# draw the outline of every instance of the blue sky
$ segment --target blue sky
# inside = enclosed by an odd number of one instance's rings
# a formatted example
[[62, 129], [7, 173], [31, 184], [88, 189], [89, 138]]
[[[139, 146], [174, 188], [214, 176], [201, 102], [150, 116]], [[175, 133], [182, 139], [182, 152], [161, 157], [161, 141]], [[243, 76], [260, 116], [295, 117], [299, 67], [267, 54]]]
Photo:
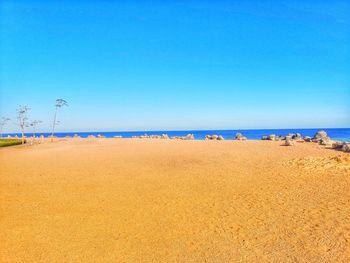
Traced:
[[[206, 129], [341, 127], [350, 127], [350, 4], [346, 1], [119, 1], [5, 1], [0, 2], [0, 116], [10, 117], [15, 122], [17, 105], [27, 105], [31, 107], [30, 118], [42, 120], [39, 131], [48, 131], [53, 117], [53, 103], [56, 98], [65, 98], [70, 105], [59, 112], [58, 118], [61, 122], [58, 131], [82, 131]], [[5, 131], [19, 130], [14, 123], [10, 123]]]

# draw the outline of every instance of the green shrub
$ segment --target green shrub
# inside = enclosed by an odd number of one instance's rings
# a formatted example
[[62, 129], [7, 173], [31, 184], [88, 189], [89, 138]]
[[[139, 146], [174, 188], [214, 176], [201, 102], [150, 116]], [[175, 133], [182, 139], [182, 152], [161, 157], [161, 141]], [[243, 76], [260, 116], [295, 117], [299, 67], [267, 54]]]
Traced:
[[4, 147], [9, 146], [18, 145], [22, 143], [22, 140], [20, 139], [4, 138], [0, 138], [0, 147]]

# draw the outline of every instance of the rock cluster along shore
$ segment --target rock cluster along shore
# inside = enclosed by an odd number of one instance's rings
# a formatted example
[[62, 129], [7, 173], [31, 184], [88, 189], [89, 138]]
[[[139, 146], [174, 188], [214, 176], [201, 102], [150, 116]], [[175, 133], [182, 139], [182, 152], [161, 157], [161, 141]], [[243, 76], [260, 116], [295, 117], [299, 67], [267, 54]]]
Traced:
[[176, 136], [170, 137], [166, 134], [158, 135], [149, 135], [145, 134], [145, 135], [136, 136], [132, 136], [132, 138], [138, 138], [142, 139], [146, 138], [153, 139], [171, 139], [188, 140], [193, 140], [195, 139], [194, 134], [188, 134], [185, 136]]
[[267, 136], [262, 136], [262, 138], [260, 139], [265, 140], [278, 141], [286, 139], [284, 137], [275, 135], [276, 134], [272, 134]]
[[[292, 146], [296, 145], [296, 142], [312, 142], [320, 144], [325, 146], [328, 148], [334, 149], [346, 152], [350, 152], [350, 143], [341, 141], [332, 140], [328, 135], [326, 131], [320, 129], [313, 137], [307, 136], [303, 136], [299, 133], [291, 133], [286, 136], [282, 136], [274, 134], [266, 135], [262, 136], [260, 140], [279, 141], [284, 141], [284, 146]], [[187, 140], [195, 140], [194, 134], [188, 134], [185, 136], [177, 136], [169, 137], [168, 134], [156, 135], [151, 135], [143, 134], [145, 135], [133, 136], [131, 138], [137, 138], [142, 139], [146, 138], [151, 139], [164, 139]], [[215, 134], [213, 135], [206, 135], [204, 140], [225, 140], [224, 136]], [[236, 133], [233, 140], [247, 140], [247, 137], [240, 133]], [[99, 134], [97, 136], [93, 135], [88, 135], [87, 138], [107, 138], [103, 135]], [[72, 136], [66, 135], [65, 138], [81, 138], [77, 133]], [[113, 136], [113, 138], [124, 138], [120, 135], [116, 135], [118, 136]], [[51, 135], [47, 138], [57, 138], [57, 136], [51, 136]], [[45, 138], [42, 134], [39, 138]], [[18, 136], [14, 136], [14, 138], [18, 138]]]
[[332, 148], [335, 149], [340, 150], [346, 152], [350, 152], [350, 143], [348, 143], [336, 141], [337, 142], [335, 142], [332, 144]]
[[240, 133], [236, 133], [235, 138], [235, 140], [247, 140], [247, 137], [244, 136]]
[[295, 145], [295, 142], [291, 136], [286, 136], [285, 141], [285, 145], [287, 146], [291, 146]]
[[300, 133], [291, 133], [284, 137], [285, 136], [281, 136], [273, 134], [266, 136], [262, 136], [262, 138], [260, 139], [264, 140], [279, 141], [289, 139], [287, 140], [302, 141], [307, 141], [309, 137], [311, 141], [311, 137], [307, 136], [306, 136], [303, 138]]
[[205, 140], [224, 140], [224, 137], [220, 135], [206, 135], [205, 138]]
[[290, 134], [285, 137], [273, 134], [266, 136], [262, 136], [262, 140], [280, 141], [283, 140], [285, 141], [284, 145], [287, 146], [291, 146], [295, 145], [296, 142], [312, 142], [317, 143], [321, 145], [323, 145], [329, 148], [340, 150], [346, 152], [350, 152], [350, 144], [345, 142], [332, 140], [325, 131], [321, 130], [320, 129], [313, 137], [307, 136], [302, 137], [301, 133]]

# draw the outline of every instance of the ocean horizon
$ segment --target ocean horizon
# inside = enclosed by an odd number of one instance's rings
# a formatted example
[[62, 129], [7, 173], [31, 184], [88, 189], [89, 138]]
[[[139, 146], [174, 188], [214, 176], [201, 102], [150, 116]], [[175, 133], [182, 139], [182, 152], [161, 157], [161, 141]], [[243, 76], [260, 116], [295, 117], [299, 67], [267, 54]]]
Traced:
[[[254, 140], [259, 140], [263, 136], [272, 134], [284, 136], [288, 135], [290, 133], [299, 133], [303, 136], [313, 136], [318, 131], [322, 130], [326, 131], [328, 135], [331, 139], [350, 142], [350, 128], [297, 128], [295, 129], [243, 129], [221, 130], [169, 130], [147, 131], [110, 131], [106, 132], [100, 131], [68, 132], [59, 132], [55, 133], [55, 136], [62, 138], [66, 136], [73, 136], [76, 134], [83, 138], [93, 135], [95, 136], [100, 135], [110, 138], [117, 136], [121, 136], [124, 138], [131, 138], [132, 136], [149, 135], [159, 135], [166, 134], [171, 137], [174, 136], [185, 136], [188, 134], [193, 134], [196, 140], [204, 140], [206, 135], [222, 135], [226, 139], [234, 139], [236, 133], [240, 132], [249, 139]], [[51, 135], [51, 132], [37, 132], [35, 136], [42, 136], [47, 137]], [[14, 136], [21, 136], [21, 133], [3, 133], [3, 137]], [[32, 132], [26, 132], [25, 136], [32, 136]]]

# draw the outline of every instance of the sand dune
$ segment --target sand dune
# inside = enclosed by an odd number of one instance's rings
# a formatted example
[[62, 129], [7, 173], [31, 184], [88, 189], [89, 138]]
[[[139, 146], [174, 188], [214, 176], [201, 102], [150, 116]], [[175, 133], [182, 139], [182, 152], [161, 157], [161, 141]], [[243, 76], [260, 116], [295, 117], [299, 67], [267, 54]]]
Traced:
[[67, 139], [31, 147], [17, 147], [0, 149], [0, 262], [350, 262], [350, 163], [349, 154], [326, 149], [313, 143], [299, 143], [294, 147], [280, 146], [281, 142], [259, 141], [192, 141], [121, 139]]

